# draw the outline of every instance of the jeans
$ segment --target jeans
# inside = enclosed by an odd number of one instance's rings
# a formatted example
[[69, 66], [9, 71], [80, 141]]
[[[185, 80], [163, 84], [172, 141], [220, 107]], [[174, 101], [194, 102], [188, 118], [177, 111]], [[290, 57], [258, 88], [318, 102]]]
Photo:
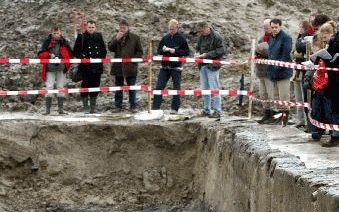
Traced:
[[[212, 68], [210, 68], [206, 65], [205, 65], [201, 67], [200, 72], [200, 86], [202, 90], [209, 90], [213, 89], [220, 90], [219, 75], [219, 70], [216, 70]], [[209, 113], [211, 113], [211, 106], [212, 104], [211, 99], [211, 95], [203, 95], [203, 108], [204, 112]], [[215, 112], [219, 113], [222, 111], [221, 102], [221, 95], [217, 95], [212, 97], [213, 103], [214, 103], [213, 108]]]
[[[54, 89], [54, 85], [56, 81], [57, 90], [58, 89], [60, 89], [64, 87], [65, 79], [65, 74], [61, 71], [51, 72], [47, 71], [46, 76], [46, 89], [49, 90]], [[66, 95], [63, 93], [58, 93], [57, 96], [59, 97], [63, 97]], [[51, 97], [54, 95], [52, 94], [47, 94], [46, 97]]]
[[[158, 76], [158, 80], [156, 86], [156, 90], [164, 90], [170, 77], [172, 77], [173, 83], [173, 89], [176, 90], [180, 90], [181, 88], [181, 70], [173, 69], [161, 68]], [[154, 99], [152, 107], [153, 110], [159, 110], [162, 102], [162, 95], [154, 95]], [[180, 96], [175, 94], [172, 98], [171, 109], [178, 111], [180, 106]]]
[[[124, 86], [124, 79], [125, 79], [128, 86], [134, 86], [136, 83], [136, 77], [127, 77], [125, 78], [121, 76], [116, 76], [115, 79], [115, 86]], [[129, 104], [131, 109], [135, 109], [137, 104], [136, 101], [136, 91], [134, 90], [130, 90], [129, 93]], [[122, 108], [123, 96], [123, 91], [116, 91], [115, 96], [115, 107], [118, 108]]]

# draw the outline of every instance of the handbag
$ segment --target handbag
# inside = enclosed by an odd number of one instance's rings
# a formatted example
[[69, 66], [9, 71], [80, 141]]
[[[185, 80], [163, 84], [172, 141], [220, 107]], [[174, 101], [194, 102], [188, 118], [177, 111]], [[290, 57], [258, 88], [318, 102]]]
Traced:
[[70, 78], [72, 81], [73, 82], [77, 82], [75, 83], [79, 82], [83, 80], [82, 73], [79, 68], [79, 64], [75, 64], [77, 65], [73, 65], [70, 70], [69, 72], [70, 76]]

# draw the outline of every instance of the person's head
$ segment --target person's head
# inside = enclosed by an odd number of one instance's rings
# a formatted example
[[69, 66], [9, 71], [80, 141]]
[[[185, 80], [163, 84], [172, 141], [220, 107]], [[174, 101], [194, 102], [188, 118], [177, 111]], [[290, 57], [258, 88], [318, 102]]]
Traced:
[[325, 23], [319, 28], [319, 33], [321, 36], [321, 38], [322, 42], [327, 43], [336, 32], [336, 23], [333, 21], [329, 21]]
[[178, 29], [178, 21], [174, 19], [173, 19], [169, 21], [168, 26], [168, 30], [171, 35], [173, 35], [177, 33]]
[[129, 30], [129, 25], [127, 21], [128, 20], [123, 19], [121, 21], [120, 19], [119, 26], [119, 31], [123, 33], [124, 34], [126, 34]]
[[327, 22], [331, 20], [330, 19], [327, 15], [321, 14], [317, 14], [319, 15], [316, 15], [312, 23], [312, 27], [313, 26], [315, 31], [319, 31], [318, 30], [321, 26], [322, 25]]
[[270, 25], [271, 19], [265, 19], [263, 23], [264, 32], [267, 34], [270, 34], [271, 33], [271, 29]]
[[89, 21], [88, 21], [86, 26], [86, 30], [89, 34], [93, 34], [96, 30], [96, 22], [91, 20]]
[[199, 22], [197, 26], [198, 32], [204, 36], [211, 34], [210, 33], [210, 27], [208, 23], [206, 22]]
[[282, 22], [280, 19], [272, 19], [270, 22], [271, 29], [272, 31], [272, 35], [275, 36], [279, 34], [281, 30]]
[[56, 26], [54, 27], [53, 27], [51, 31], [52, 39], [55, 40], [59, 40], [61, 37], [61, 31], [60, 27]]
[[301, 21], [299, 25], [299, 32], [302, 34], [306, 33], [310, 24], [309, 23], [308, 21]]

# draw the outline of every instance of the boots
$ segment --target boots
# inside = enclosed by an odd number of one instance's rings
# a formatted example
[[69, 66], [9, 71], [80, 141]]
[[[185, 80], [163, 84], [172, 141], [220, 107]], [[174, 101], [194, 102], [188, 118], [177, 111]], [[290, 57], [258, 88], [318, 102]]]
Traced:
[[96, 105], [96, 98], [98, 97], [90, 97], [90, 112], [88, 113], [93, 114], [94, 113]]
[[52, 101], [52, 97], [47, 97], [45, 98], [46, 100], [46, 112], [42, 114], [44, 115], [46, 115], [50, 114], [50, 112]]
[[86, 96], [87, 97], [82, 97], [83, 107], [84, 113], [86, 114], [90, 113], [89, 112], [88, 97]]
[[287, 126], [289, 114], [289, 111], [282, 111], [283, 114], [281, 118], [282, 124], [283, 127]]
[[64, 98], [63, 97], [59, 97], [57, 98], [58, 106], [58, 112], [60, 115], [64, 115], [67, 114], [67, 113], [63, 111], [63, 106]]
[[264, 124], [264, 123], [268, 122], [269, 119], [272, 119], [272, 111], [269, 109], [267, 109], [264, 111], [264, 115], [261, 120], [258, 121], [259, 124]]

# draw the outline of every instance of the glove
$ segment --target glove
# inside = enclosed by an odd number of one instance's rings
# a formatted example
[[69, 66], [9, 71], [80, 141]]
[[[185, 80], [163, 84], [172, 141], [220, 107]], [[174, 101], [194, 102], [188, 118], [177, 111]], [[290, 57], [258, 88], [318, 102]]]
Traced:
[[306, 69], [310, 70], [314, 70], [315, 68], [315, 66], [312, 61], [306, 61], [301, 63], [303, 64], [301, 65], [305, 65], [306, 67]]

